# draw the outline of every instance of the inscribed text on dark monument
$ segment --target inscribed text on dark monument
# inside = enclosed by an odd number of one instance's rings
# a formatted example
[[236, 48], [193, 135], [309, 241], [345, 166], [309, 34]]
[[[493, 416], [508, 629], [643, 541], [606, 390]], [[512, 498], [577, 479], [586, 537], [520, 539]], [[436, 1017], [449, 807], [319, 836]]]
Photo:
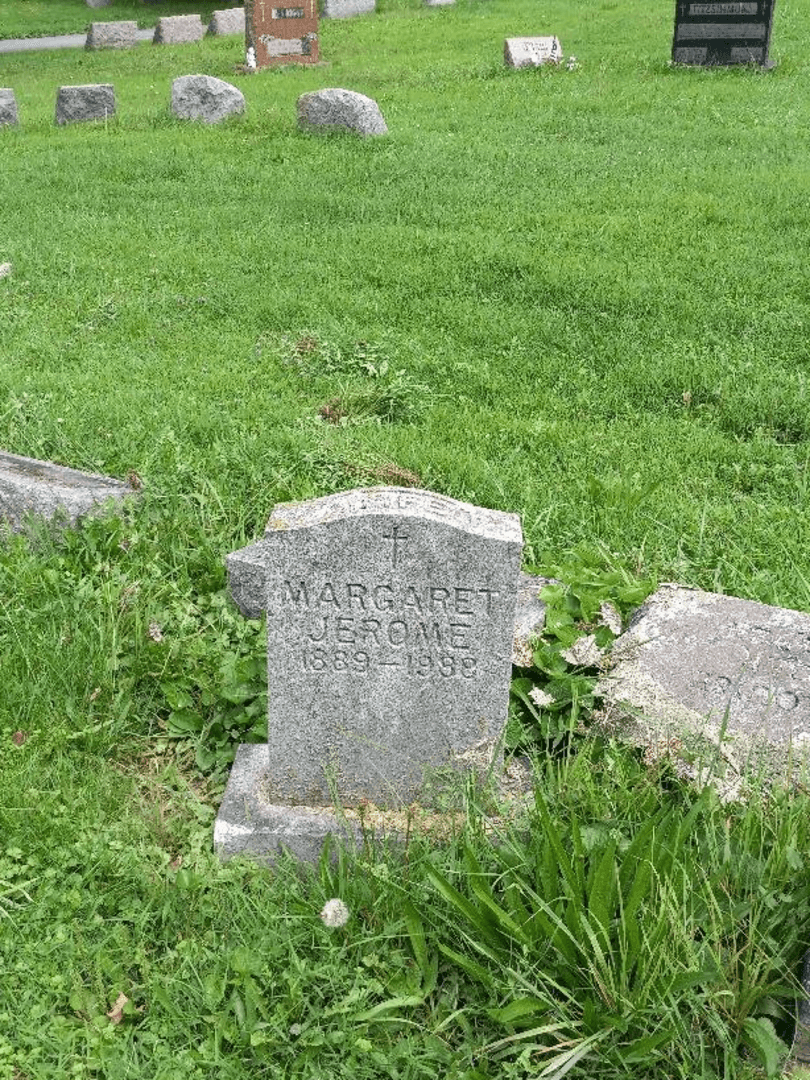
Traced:
[[704, 65], [725, 65], [752, 63], [769, 66], [768, 53], [775, 0], [711, 0], [705, 3], [694, 0], [677, 0], [672, 59], [677, 63]]

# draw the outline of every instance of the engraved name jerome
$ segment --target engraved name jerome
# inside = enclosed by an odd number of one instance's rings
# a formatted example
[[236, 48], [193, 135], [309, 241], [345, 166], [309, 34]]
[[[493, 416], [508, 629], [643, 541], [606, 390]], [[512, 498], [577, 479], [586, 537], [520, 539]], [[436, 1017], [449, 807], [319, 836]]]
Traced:
[[364, 674], [396, 669], [411, 676], [472, 679], [480, 673], [477, 647], [482, 627], [491, 619], [502, 594], [489, 586], [426, 585], [386, 582], [324, 582], [317, 584], [301, 580], [284, 580], [269, 603], [269, 616], [293, 615], [302, 645], [300, 662], [304, 671]]

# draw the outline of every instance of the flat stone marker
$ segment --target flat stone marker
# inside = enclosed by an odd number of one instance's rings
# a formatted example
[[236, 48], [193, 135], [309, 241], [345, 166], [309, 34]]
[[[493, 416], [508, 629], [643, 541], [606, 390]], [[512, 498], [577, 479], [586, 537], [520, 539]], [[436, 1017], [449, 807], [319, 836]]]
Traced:
[[322, 0], [322, 16], [328, 18], [344, 18], [376, 12], [376, 0]]
[[693, 733], [716, 744], [727, 718], [726, 734], [732, 758], [741, 765], [750, 757], [764, 760], [769, 770], [783, 771], [790, 750], [800, 760], [810, 748], [810, 615], [731, 597], [665, 584], [635, 613], [628, 630], [615, 641], [612, 651], [614, 665], [596, 689], [610, 703], [627, 711], [641, 728], [678, 739], [680, 732]]
[[56, 108], [56, 124], [61, 125], [69, 123], [105, 119], [115, 114], [115, 99], [113, 84], [86, 84], [88, 85], [63, 86], [58, 89]]
[[313, 64], [318, 61], [319, 53], [317, 0], [292, 0], [291, 6], [275, 6], [278, 0], [245, 0], [246, 65], [250, 69], [260, 69], [269, 66], [287, 63]]
[[15, 95], [13, 89], [7, 88], [0, 88], [0, 126], [18, 124], [18, 108]]
[[113, 501], [119, 502], [134, 492], [126, 483], [105, 476], [83, 472], [47, 462], [0, 451], [0, 521], [16, 532], [24, 525], [27, 516], [32, 515], [49, 519], [60, 516], [73, 524], [82, 516]]
[[182, 15], [158, 18], [153, 38], [153, 44], [182, 44], [191, 43], [201, 40], [205, 34], [205, 30], [199, 14]]
[[88, 34], [86, 44], [86, 48], [91, 50], [109, 48], [120, 49], [133, 47], [137, 42], [137, 23], [133, 21], [119, 21], [115, 22], [92, 22]]
[[504, 45], [504, 61], [507, 66], [512, 68], [535, 67], [548, 63], [559, 63], [562, 58], [562, 49], [559, 39], [553, 35], [544, 37], [523, 37], [506, 39]]
[[85, 0], [87, 6], [96, 9], [108, 6], [112, 3], [112, 0]]
[[[274, 849], [283, 844], [315, 854], [327, 831], [337, 831], [328, 811], [334, 800], [350, 808], [369, 800], [380, 808], [399, 808], [425, 796], [432, 778], [441, 770], [487, 769], [494, 759], [506, 721], [522, 536], [518, 516], [476, 507], [426, 491], [407, 488], [375, 488], [350, 491], [302, 503], [281, 504], [273, 510], [264, 538], [226, 558], [233, 599], [249, 618], [268, 612], [268, 746], [241, 746], [216, 824], [215, 844], [223, 854]], [[310, 824], [326, 812], [331, 827], [301, 825], [301, 814]]]
[[244, 7], [213, 11], [209, 23], [207, 33], [214, 36], [222, 36], [244, 34], [246, 26], [245, 11]]
[[695, 2], [691, 0], [677, 0], [672, 59], [676, 63], [712, 66], [754, 63], [767, 67], [772, 66], [768, 56], [775, 0], [713, 0], [709, 2]]

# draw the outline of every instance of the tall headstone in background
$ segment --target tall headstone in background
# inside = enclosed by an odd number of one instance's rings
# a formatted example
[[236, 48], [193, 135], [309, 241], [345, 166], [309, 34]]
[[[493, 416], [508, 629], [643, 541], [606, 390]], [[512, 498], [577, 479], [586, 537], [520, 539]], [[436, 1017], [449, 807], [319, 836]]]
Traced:
[[245, 0], [246, 66], [250, 69], [259, 69], [272, 65], [294, 62], [310, 64], [318, 62], [318, 13], [317, 0]]
[[254, 618], [267, 611], [268, 687], [268, 745], [241, 746], [217, 822], [215, 841], [224, 854], [287, 843], [296, 834], [296, 814], [283, 808], [329, 808], [334, 800], [353, 808], [367, 800], [381, 807], [398, 809], [424, 797], [426, 781], [438, 771], [489, 767], [500, 742], [507, 714], [522, 536], [518, 516], [472, 506], [431, 492], [402, 488], [358, 489], [306, 502], [276, 506], [263, 539], [227, 557], [231, 593], [244, 614]]
[[191, 43], [201, 40], [206, 33], [199, 14], [182, 15], [162, 17], [158, 19], [153, 38], [153, 44], [171, 45]]
[[677, 1], [672, 57], [673, 62], [708, 66], [754, 63], [767, 67], [772, 66], [768, 55], [775, 0], [686, 0]]
[[133, 47], [137, 42], [137, 23], [133, 21], [117, 21], [113, 22], [95, 22], [91, 23], [86, 42], [86, 49], [91, 50], [110, 48], [121, 49]]
[[343, 18], [372, 13], [376, 10], [376, 0], [322, 0], [322, 13], [324, 17], [333, 18]]

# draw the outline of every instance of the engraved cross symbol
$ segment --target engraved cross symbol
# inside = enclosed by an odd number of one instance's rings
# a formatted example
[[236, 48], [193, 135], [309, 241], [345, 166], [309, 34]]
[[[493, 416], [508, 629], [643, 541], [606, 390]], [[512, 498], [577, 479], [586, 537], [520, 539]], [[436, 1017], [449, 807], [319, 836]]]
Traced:
[[383, 538], [392, 542], [392, 566], [397, 567], [399, 552], [397, 545], [405, 543], [409, 538], [408, 534], [399, 533], [399, 525], [394, 525], [389, 534], [383, 534]]

